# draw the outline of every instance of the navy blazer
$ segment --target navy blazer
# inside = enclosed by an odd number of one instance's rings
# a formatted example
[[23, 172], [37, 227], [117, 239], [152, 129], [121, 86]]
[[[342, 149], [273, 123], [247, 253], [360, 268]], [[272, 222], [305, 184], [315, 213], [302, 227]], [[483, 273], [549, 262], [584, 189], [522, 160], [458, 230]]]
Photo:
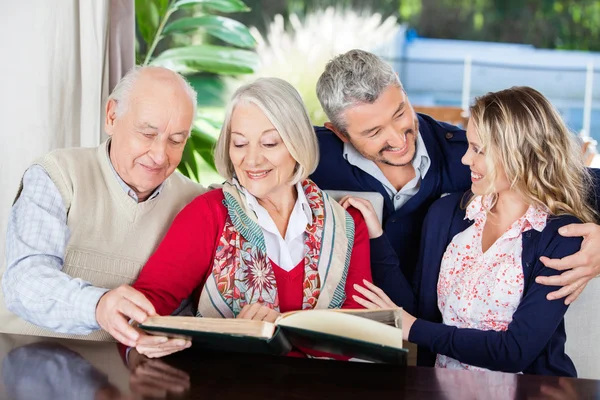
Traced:
[[[411, 328], [409, 340], [419, 346], [418, 366], [434, 366], [435, 354], [443, 354], [456, 359], [464, 363], [498, 371], [561, 376], [576, 376], [575, 366], [565, 352], [566, 333], [563, 318], [567, 308], [563, 300], [548, 301], [545, 296], [558, 288], [535, 283], [535, 277], [557, 275], [561, 272], [546, 267], [539, 261], [540, 257], [560, 258], [573, 254], [579, 250], [582, 239], [561, 237], [558, 233], [560, 226], [581, 222], [573, 216], [551, 217], [542, 233], [531, 229], [522, 235], [524, 286], [523, 297], [507, 330], [500, 332], [458, 328], [442, 324], [442, 317], [437, 304], [437, 284], [442, 258], [447, 246], [455, 235], [469, 227], [473, 222], [465, 219], [464, 194], [452, 194], [439, 200], [431, 207], [424, 224], [419, 260], [415, 277], [414, 290], [386, 252], [387, 261], [373, 265], [373, 278], [375, 282], [385, 282], [383, 289], [392, 295], [392, 300], [418, 318]], [[384, 252], [382, 248], [373, 250], [374, 254]], [[385, 246], [385, 242], [380, 240], [374, 245]]]
[[471, 184], [469, 168], [460, 162], [468, 147], [465, 131], [455, 126], [435, 120], [425, 114], [417, 114], [419, 123], [419, 131], [431, 161], [430, 168], [422, 181], [418, 192], [397, 211], [394, 208], [392, 200], [381, 183], [375, 178], [357, 167], [350, 164], [343, 156], [343, 142], [331, 131], [323, 127], [315, 127], [320, 149], [320, 162], [315, 172], [311, 175], [311, 179], [322, 189], [353, 191], [372, 191], [381, 193], [384, 198], [383, 227], [389, 240], [401, 261], [400, 267], [407, 278], [411, 280], [417, 261], [417, 251], [423, 221], [430, 206], [444, 193], [463, 192], [469, 189]]

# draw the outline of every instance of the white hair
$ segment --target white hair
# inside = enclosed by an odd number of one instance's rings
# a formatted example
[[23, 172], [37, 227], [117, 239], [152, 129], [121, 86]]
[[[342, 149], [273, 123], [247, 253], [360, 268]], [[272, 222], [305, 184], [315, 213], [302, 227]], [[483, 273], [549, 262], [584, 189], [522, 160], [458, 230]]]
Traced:
[[[154, 69], [163, 69], [165, 68], [150, 66], [135, 66], [126, 73], [117, 84], [108, 98], [109, 101], [113, 99], [116, 103], [116, 107], [115, 112], [117, 117], [123, 116], [127, 109], [129, 97], [135, 84], [144, 71]], [[180, 73], [168, 70], [180, 80], [193, 105], [193, 115], [196, 116], [197, 104], [197, 93], [187, 80]]]
[[394, 85], [402, 89], [402, 85], [397, 75], [391, 66], [376, 55], [362, 50], [355, 49], [337, 56], [328, 62], [323, 73], [317, 83], [317, 95], [323, 109], [332, 124], [343, 133], [347, 135], [347, 125], [342, 113], [349, 107], [360, 104], [373, 104], [389, 86]]
[[233, 177], [235, 172], [229, 153], [231, 137], [231, 120], [234, 109], [239, 103], [251, 103], [259, 107], [276, 129], [290, 154], [297, 162], [296, 172], [289, 183], [294, 184], [307, 178], [316, 169], [319, 159], [319, 149], [316, 135], [305, 106], [299, 93], [291, 84], [282, 79], [270, 77], [271, 78], [260, 78], [253, 82], [242, 86], [235, 92], [228, 106], [225, 118], [215, 149], [215, 164], [220, 175], [229, 180]]

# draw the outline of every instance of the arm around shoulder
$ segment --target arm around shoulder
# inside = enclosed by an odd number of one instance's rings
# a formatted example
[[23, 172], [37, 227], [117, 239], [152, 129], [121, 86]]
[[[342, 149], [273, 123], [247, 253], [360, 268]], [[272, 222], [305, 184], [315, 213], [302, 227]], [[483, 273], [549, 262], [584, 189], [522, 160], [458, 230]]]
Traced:
[[355, 226], [355, 236], [345, 288], [346, 288], [346, 300], [341, 308], [365, 308], [355, 301], [352, 297], [361, 295], [354, 289], [354, 284], [363, 285], [363, 279], [372, 282], [370, 263], [370, 254], [368, 229], [364, 220], [361, 214], [357, 209], [350, 207], [347, 211], [353, 218]]
[[[555, 275], [560, 272], [545, 267], [538, 258], [528, 267], [533, 269], [529, 284], [507, 330], [503, 331], [483, 331], [475, 329], [466, 329], [417, 319], [411, 329], [409, 336], [410, 341], [429, 348], [432, 352], [445, 355], [464, 363], [494, 370], [509, 372], [517, 372], [526, 371], [553, 341], [552, 347], [564, 346], [564, 334], [559, 333], [567, 307], [562, 301], [550, 301], [546, 299], [547, 294], [555, 288], [535, 283], [535, 277]], [[559, 225], [549, 222], [552, 237], [544, 248], [535, 253], [539, 256], [546, 256], [554, 258], [561, 258], [574, 253], [579, 249], [581, 238], [561, 238], [557, 232]], [[575, 371], [570, 363], [548, 357], [545, 365], [540, 367], [548, 374], [567, 375], [574, 375]]]

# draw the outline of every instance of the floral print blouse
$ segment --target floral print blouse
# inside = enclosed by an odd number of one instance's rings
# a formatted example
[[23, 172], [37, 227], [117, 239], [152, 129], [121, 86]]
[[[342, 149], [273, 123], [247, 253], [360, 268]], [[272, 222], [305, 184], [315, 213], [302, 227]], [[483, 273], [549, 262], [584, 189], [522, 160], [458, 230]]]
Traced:
[[[543, 231], [549, 213], [531, 205], [524, 215], [514, 222], [506, 232], [483, 253], [482, 248], [482, 235], [487, 216], [487, 209], [484, 205], [490, 206], [491, 196], [476, 196], [467, 207], [465, 219], [474, 220], [474, 224], [454, 237], [448, 246], [442, 260], [437, 289], [438, 305], [445, 325], [482, 330], [506, 331], [523, 295], [524, 279], [521, 256], [522, 252], [521, 234], [531, 229]], [[467, 365], [444, 355], [437, 355], [436, 367], [462, 369], [484, 370], [483, 368]]]

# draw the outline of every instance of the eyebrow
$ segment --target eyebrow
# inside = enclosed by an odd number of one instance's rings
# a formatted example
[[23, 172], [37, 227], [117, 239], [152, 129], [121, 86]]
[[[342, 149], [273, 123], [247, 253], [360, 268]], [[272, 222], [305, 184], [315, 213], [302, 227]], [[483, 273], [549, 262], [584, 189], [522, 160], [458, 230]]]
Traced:
[[146, 122], [142, 124], [142, 128], [148, 128], [156, 130], [158, 130], [158, 127], [156, 127], [152, 125], [149, 123]]
[[[261, 135], [265, 135], [264, 134], [272, 131], [277, 132], [278, 132], [276, 128], [269, 128], [261, 133]], [[245, 136], [245, 135], [239, 132], [235, 131], [231, 131], [231, 134], [236, 134], [241, 136]]]
[[[380, 126], [376, 126], [372, 128], [370, 128], [365, 130], [360, 133], [361, 136], [366, 136], [372, 132], [380, 128]], [[405, 101], [402, 101], [392, 115], [393, 116], [394, 116], [400, 112], [405, 106]]]

